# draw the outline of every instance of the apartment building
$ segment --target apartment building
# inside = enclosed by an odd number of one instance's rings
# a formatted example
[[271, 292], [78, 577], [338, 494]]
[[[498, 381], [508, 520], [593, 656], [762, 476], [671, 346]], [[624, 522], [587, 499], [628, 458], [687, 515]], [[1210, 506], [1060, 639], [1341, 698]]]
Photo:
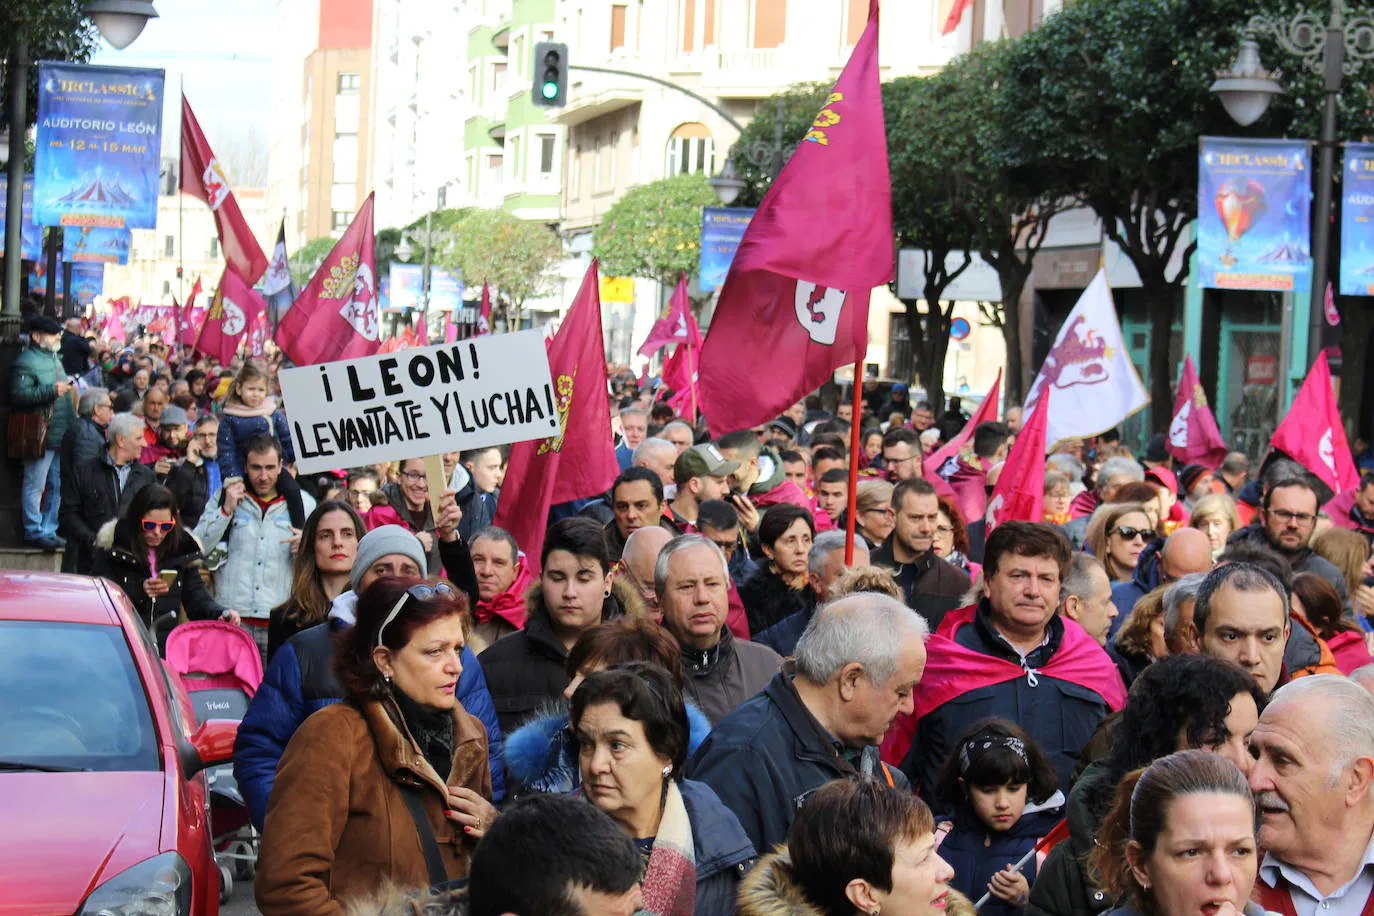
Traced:
[[368, 116], [371, 111], [373, 0], [279, 0], [277, 9], [279, 29], [273, 38], [274, 108], [269, 160], [267, 197], [269, 209], [285, 217], [288, 245], [294, 251], [313, 238], [341, 235], [372, 188], [371, 152], [372, 136]]

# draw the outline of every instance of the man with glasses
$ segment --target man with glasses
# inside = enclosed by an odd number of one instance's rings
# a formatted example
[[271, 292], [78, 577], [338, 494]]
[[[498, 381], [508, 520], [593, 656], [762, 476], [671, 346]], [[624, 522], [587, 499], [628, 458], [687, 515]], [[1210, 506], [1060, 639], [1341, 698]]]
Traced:
[[897, 427], [887, 431], [883, 438], [882, 447], [882, 459], [887, 478], [895, 482], [923, 477], [923, 471], [921, 463], [922, 451], [917, 432], [905, 427]]
[[77, 406], [77, 418], [68, 428], [63, 437], [60, 454], [60, 469], [63, 477], [69, 480], [76, 465], [98, 456], [106, 447], [106, 429], [114, 414], [110, 393], [105, 388], [89, 388], [80, 395]]
[[184, 527], [194, 528], [198, 523], [210, 494], [219, 490], [222, 483], [217, 457], [217, 440], [219, 421], [214, 415], [206, 415], [197, 421], [187, 447], [186, 460], [173, 468], [167, 478], [167, 485], [176, 497]]
[[1324, 558], [1315, 554], [1309, 545], [1315, 526], [1318, 508], [1318, 496], [1315, 486], [1307, 476], [1277, 479], [1264, 493], [1256, 520], [1233, 535], [1230, 543], [1256, 543], [1271, 548], [1287, 560], [1294, 573], [1311, 572], [1321, 576], [1334, 586], [1350, 614], [1350, 604], [1344, 577], [1336, 566]]
[[892, 507], [895, 512], [895, 526], [884, 544], [871, 555], [873, 564], [891, 569], [903, 591], [906, 603], [926, 620], [932, 631], [937, 630], [945, 614], [959, 606], [971, 583], [968, 575], [935, 554], [933, 547], [940, 510], [938, 497], [932, 484], [920, 477], [902, 480], [893, 491]]
[[383, 489], [392, 508], [396, 510], [406, 528], [415, 533], [427, 554], [427, 567], [424, 574], [430, 576], [439, 574], [441, 567], [435, 527], [429, 506], [430, 494], [422, 458], [412, 458], [401, 462], [398, 482], [386, 485]]

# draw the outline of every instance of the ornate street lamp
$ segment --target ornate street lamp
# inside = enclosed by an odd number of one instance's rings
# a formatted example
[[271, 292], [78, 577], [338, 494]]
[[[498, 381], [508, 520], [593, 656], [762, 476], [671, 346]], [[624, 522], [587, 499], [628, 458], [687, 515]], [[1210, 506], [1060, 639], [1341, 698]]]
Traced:
[[1374, 58], [1374, 17], [1363, 14], [1347, 17], [1343, 0], [1333, 0], [1329, 19], [1324, 26], [1318, 14], [1305, 10], [1282, 22], [1255, 15], [1247, 23], [1238, 58], [1230, 71], [1221, 72], [1211, 88], [1233, 119], [1245, 127], [1263, 115], [1273, 97], [1282, 90], [1274, 79], [1278, 74], [1263, 70], [1254, 38], [1263, 35], [1272, 36], [1283, 50], [1298, 57], [1310, 71], [1323, 77], [1323, 108], [1318, 150], [1317, 180], [1312, 235], [1313, 279], [1309, 306], [1309, 365], [1320, 353], [1324, 310], [1322, 306], [1328, 282], [1337, 104], [1344, 76], [1352, 74]]
[[149, 19], [159, 17], [151, 0], [89, 0], [83, 6], [83, 12], [94, 22], [101, 34], [114, 48], [122, 50], [139, 37]]

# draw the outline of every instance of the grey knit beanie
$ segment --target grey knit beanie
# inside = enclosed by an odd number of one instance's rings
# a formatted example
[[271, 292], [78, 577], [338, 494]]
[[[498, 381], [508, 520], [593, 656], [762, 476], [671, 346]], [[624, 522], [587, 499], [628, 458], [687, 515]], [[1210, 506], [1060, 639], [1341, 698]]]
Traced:
[[400, 554], [413, 560], [423, 576], [427, 568], [427, 558], [417, 537], [406, 528], [395, 524], [381, 526], [369, 532], [359, 541], [354, 563], [349, 578], [350, 589], [356, 592], [360, 580], [368, 569], [381, 558], [389, 555]]

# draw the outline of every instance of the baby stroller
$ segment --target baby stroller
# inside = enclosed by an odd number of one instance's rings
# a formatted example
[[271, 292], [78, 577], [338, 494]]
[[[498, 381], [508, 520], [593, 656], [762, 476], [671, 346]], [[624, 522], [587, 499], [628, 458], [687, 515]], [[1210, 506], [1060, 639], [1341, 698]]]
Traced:
[[[212, 718], [242, 720], [263, 678], [262, 658], [253, 636], [236, 625], [222, 621], [194, 621], [177, 626], [168, 634], [165, 655], [167, 665], [181, 677], [200, 723]], [[220, 898], [223, 903], [231, 895], [234, 877], [245, 881], [253, 877], [259, 839], [235, 780], [231, 763], [206, 770], [209, 793], [209, 823], [221, 880]]]

